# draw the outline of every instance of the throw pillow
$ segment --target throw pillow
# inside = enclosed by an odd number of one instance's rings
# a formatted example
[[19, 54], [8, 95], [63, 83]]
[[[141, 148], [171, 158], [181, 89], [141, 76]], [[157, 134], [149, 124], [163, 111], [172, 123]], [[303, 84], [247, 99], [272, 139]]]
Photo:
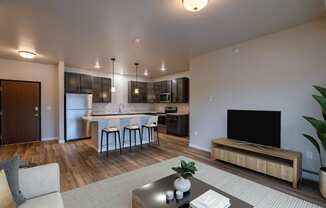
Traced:
[[4, 161], [0, 162], [0, 170], [2, 170], [3, 169], [6, 174], [8, 183], [12, 194], [15, 201], [17, 205], [19, 205], [26, 201], [25, 200], [25, 199], [20, 191], [19, 186], [19, 177], [18, 173], [20, 162], [19, 158], [17, 157], [16, 157], [11, 160]]
[[1, 169], [0, 174], [0, 207], [3, 208], [16, 208], [16, 204], [14, 200], [13, 199], [10, 189], [8, 184], [6, 175], [3, 169], [2, 171]]

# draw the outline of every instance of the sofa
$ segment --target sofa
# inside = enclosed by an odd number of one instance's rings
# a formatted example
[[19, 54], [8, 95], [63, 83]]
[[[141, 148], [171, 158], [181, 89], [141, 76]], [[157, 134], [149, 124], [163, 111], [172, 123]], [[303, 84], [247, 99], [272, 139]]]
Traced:
[[26, 199], [26, 201], [17, 208], [64, 208], [62, 197], [60, 193], [60, 176], [59, 167], [57, 163], [52, 163], [50, 164], [43, 165], [35, 167], [19, 169], [19, 186], [21, 191]]

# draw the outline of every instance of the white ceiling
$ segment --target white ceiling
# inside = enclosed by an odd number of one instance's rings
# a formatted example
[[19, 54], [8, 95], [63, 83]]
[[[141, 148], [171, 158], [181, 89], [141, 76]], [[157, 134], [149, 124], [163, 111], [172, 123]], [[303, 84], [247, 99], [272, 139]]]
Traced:
[[[38, 62], [55, 63], [59, 60], [64, 60], [67, 66], [76, 67], [95, 70], [94, 66], [97, 58], [106, 71], [110, 69], [107, 58], [115, 56], [118, 60], [118, 68], [125, 73], [134, 72], [132, 63], [136, 61], [141, 63], [142, 69], [147, 68], [151, 76], [155, 77], [171, 73], [188, 70], [189, 58], [223, 47], [266, 34], [274, 32], [306, 22], [314, 18], [322, 16], [325, 11], [323, 0], [209, 0], [208, 7], [198, 13], [192, 13], [187, 11], [182, 7], [181, 0], [0, 0], [0, 57], [18, 59], [17, 49], [33, 50], [40, 55], [34, 61]], [[164, 73], [159, 70], [163, 62], [168, 70]], [[139, 36], [142, 41], [137, 45], [134, 40]]]

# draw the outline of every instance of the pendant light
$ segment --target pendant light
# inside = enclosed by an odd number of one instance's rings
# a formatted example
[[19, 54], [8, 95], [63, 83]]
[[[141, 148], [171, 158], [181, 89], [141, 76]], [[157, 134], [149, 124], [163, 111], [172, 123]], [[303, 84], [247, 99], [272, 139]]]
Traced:
[[112, 75], [113, 73], [112, 78], [112, 84], [111, 91], [112, 93], [116, 92], [115, 83], [115, 61], [116, 59], [115, 58], [111, 58], [112, 64]]
[[136, 71], [136, 85], [134, 91], [134, 92], [136, 95], [139, 94], [138, 81], [138, 69], [139, 63], [136, 62], [134, 65], [135, 65]]

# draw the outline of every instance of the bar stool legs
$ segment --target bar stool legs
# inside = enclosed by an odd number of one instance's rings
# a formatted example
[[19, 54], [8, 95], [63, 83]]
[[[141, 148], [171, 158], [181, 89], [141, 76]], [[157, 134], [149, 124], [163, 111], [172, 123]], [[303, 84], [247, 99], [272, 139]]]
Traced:
[[120, 153], [121, 155], [122, 151], [121, 146], [121, 141], [120, 132], [118, 131], [114, 131], [110, 132], [103, 130], [102, 129], [101, 134], [100, 149], [100, 153], [102, 153], [103, 146], [104, 132], [106, 135], [106, 149], [108, 154], [109, 150], [109, 134], [114, 134], [115, 150], [117, 149], [117, 139], [116, 135], [118, 134], [119, 147]]
[[132, 129], [124, 128], [123, 133], [123, 148], [124, 150], [125, 137], [125, 133], [127, 129], [129, 133], [129, 151], [131, 151], [132, 147], [132, 135], [134, 138], [134, 145], [137, 146], [137, 132], [139, 133], [140, 143], [140, 149], [142, 149], [142, 134], [140, 130], [140, 128], [134, 129]]

